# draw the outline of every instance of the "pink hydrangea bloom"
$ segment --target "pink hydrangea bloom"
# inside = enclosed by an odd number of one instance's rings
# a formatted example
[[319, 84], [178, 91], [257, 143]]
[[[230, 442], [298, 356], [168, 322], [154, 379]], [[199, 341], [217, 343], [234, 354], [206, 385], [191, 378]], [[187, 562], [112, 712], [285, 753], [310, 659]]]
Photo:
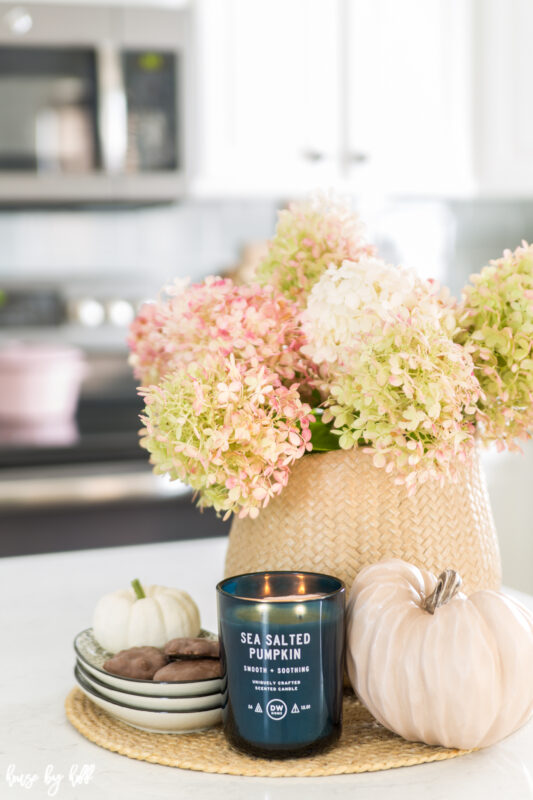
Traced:
[[159, 385], [139, 389], [147, 404], [142, 419], [145, 426], [141, 443], [150, 453], [155, 472], [186, 482], [198, 493], [200, 506], [211, 506], [226, 517], [235, 511], [241, 516], [256, 517], [263, 507], [286, 486], [292, 464], [311, 449], [309, 424], [313, 419], [310, 407], [301, 401], [296, 384], [289, 387], [283, 386], [278, 375], [252, 357], [249, 363], [236, 361], [234, 355], [226, 356], [218, 352], [204, 358], [201, 363], [193, 361], [168, 374]]
[[130, 362], [134, 369], [135, 377], [141, 380], [144, 385], [155, 384], [166, 368], [168, 361], [167, 349], [168, 345], [164, 331], [168, 316], [167, 307], [159, 303], [144, 303], [130, 327], [128, 342], [131, 351]]
[[236, 285], [229, 279], [210, 277], [201, 283], [184, 286], [182, 282], [166, 289], [166, 297], [156, 303], [144, 304], [131, 327], [129, 341], [131, 351], [130, 362], [142, 385], [154, 384], [168, 373], [193, 361], [201, 361], [209, 354], [235, 355], [236, 360], [247, 362], [256, 359], [280, 376], [283, 382], [289, 385], [309, 377], [312, 367], [300, 351], [305, 339], [298, 318], [298, 309], [292, 302], [270, 287]]

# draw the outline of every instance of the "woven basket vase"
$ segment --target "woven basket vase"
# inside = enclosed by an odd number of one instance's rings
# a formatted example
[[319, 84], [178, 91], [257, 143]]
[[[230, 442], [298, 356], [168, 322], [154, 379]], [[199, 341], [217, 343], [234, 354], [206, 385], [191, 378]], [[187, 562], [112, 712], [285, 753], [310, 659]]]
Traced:
[[235, 518], [231, 529], [225, 567], [226, 576], [256, 571], [280, 569], [324, 572], [341, 578], [349, 590], [356, 574], [364, 566], [386, 558], [400, 558], [437, 573], [446, 568], [455, 568], [463, 578], [463, 589], [467, 594], [479, 589], [500, 588], [501, 568], [498, 544], [486, 488], [477, 453], [469, 467], [461, 465], [457, 481], [440, 487], [434, 482], [423, 483], [410, 498], [404, 487], [395, 485], [394, 478], [372, 464], [371, 456], [356, 450], [307, 455], [294, 464], [288, 486], [263, 509], [255, 520]]

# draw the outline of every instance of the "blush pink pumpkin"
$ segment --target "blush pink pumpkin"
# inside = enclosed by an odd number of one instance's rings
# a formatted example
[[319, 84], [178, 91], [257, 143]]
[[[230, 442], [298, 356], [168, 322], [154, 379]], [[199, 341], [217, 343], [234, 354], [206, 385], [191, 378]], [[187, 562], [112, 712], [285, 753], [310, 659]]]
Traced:
[[431, 573], [400, 560], [389, 560], [362, 569], [353, 583], [348, 603], [346, 648], [348, 673], [353, 687], [363, 703], [381, 724], [409, 740], [464, 749], [484, 747], [500, 740], [524, 724], [533, 713], [533, 614], [504, 594], [493, 591], [478, 591], [468, 597], [458, 591], [461, 579], [453, 570], [447, 570], [438, 578]]

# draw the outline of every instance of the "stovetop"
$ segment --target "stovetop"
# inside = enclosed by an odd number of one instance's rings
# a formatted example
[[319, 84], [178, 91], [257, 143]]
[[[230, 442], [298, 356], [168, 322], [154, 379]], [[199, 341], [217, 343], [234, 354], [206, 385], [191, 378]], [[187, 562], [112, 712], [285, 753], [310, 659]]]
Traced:
[[12, 425], [0, 429], [0, 469], [95, 463], [114, 461], [147, 460], [147, 453], [139, 445], [140, 413], [143, 407], [142, 400], [134, 395], [130, 397], [87, 398], [80, 401], [75, 422], [59, 427], [42, 425], [39, 431], [18, 430]]

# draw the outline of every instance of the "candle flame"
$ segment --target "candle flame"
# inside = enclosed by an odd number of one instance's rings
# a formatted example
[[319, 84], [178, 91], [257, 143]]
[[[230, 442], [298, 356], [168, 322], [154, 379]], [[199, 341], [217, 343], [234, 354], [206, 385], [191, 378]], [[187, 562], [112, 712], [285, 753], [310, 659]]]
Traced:
[[303, 576], [299, 576], [300, 582], [297, 589], [297, 593], [300, 594], [304, 594], [306, 593], [306, 589]]
[[269, 576], [265, 574], [264, 583], [264, 587], [263, 592], [264, 596], [269, 596], [271, 593], [271, 588], [269, 582]]

